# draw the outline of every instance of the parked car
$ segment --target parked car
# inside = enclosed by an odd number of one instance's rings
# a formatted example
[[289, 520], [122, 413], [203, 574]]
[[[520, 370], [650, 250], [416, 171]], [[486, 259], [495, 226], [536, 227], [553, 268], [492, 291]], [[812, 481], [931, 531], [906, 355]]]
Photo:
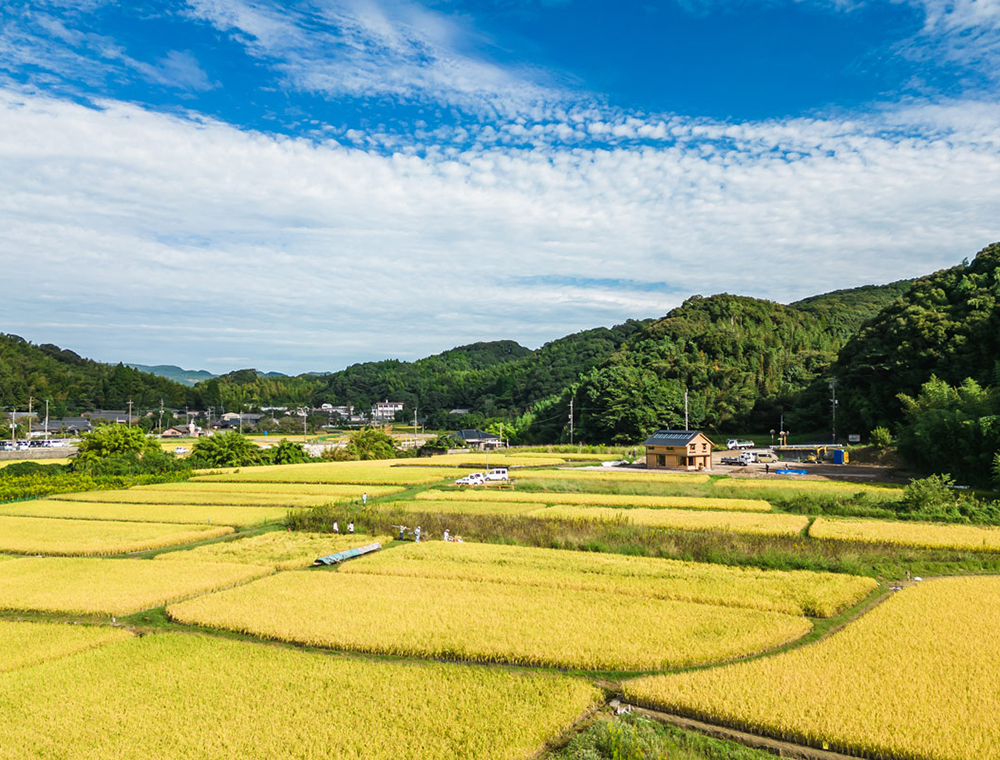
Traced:
[[175, 454], [184, 454], [189, 453], [190, 449], [186, 447], [182, 446], [178, 446], [173, 449]]
[[719, 462], [723, 464], [741, 466], [746, 466], [757, 461], [757, 456], [752, 452], [743, 451], [738, 456], [730, 457], [722, 457]]
[[508, 472], [507, 468], [496, 468], [490, 470], [485, 473], [485, 481], [490, 482], [504, 482], [508, 480]]
[[727, 449], [731, 450], [738, 449], [751, 449], [755, 447], [754, 442], [749, 440], [742, 440], [734, 438], [734, 439], [727, 439]]
[[469, 485], [476, 486], [483, 485], [486, 481], [484, 474], [480, 472], [472, 473], [455, 481], [455, 485]]
[[770, 464], [777, 463], [779, 460], [778, 456], [772, 452], [764, 452], [756, 454], [756, 462], [764, 464]]

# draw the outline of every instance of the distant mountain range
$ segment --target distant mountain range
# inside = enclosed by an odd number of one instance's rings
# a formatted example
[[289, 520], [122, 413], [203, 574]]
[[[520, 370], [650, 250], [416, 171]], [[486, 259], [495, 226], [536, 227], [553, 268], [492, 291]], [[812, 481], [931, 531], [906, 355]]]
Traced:
[[126, 365], [142, 372], [169, 379], [186, 386], [191, 387], [201, 382], [218, 376], [205, 370], [189, 370], [173, 365], [154, 365], [128, 364]]

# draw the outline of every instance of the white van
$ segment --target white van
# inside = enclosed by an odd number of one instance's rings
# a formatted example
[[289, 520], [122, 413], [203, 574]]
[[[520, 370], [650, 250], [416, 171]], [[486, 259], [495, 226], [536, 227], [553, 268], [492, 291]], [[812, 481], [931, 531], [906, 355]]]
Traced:
[[483, 485], [486, 481], [485, 476], [480, 471], [475, 473], [472, 473], [455, 481], [455, 485], [467, 485], [476, 486]]
[[506, 482], [508, 479], [508, 472], [507, 468], [496, 468], [488, 471], [485, 475], [485, 480], [488, 482]]

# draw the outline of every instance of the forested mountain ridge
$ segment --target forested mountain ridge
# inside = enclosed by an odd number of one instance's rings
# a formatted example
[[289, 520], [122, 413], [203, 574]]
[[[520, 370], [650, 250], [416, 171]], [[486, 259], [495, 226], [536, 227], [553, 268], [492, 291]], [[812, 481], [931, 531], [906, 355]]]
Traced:
[[[99, 364], [53, 346], [34, 346], [15, 338], [8, 339], [5, 389], [9, 404], [24, 405], [26, 396], [59, 398], [70, 412], [86, 408], [120, 406], [130, 397], [140, 406], [156, 406], [162, 396], [167, 406], [222, 410], [280, 405], [353, 405], [363, 413], [372, 402], [385, 399], [404, 402], [409, 416], [415, 408], [431, 429], [501, 422], [522, 440], [553, 441], [566, 435], [569, 399], [574, 397], [577, 435], [588, 441], [635, 440], [655, 426], [679, 424], [683, 417], [684, 390], [688, 390], [692, 424], [706, 426], [773, 426], [780, 411], [800, 429], [825, 415], [825, 379], [838, 351], [861, 324], [906, 290], [907, 282], [832, 292], [788, 305], [734, 295], [694, 296], [659, 320], [630, 321], [611, 328], [595, 328], [560, 338], [532, 351], [513, 341], [482, 342], [463, 346], [412, 362], [394, 360], [360, 363], [330, 374], [289, 377], [243, 369], [206, 380], [191, 388], [126, 367]], [[448, 413], [453, 409], [470, 409], [473, 415], [460, 420]], [[26, 359], [14, 360], [19, 351]]]
[[125, 409], [130, 398], [137, 408], [158, 406], [161, 398], [166, 406], [182, 407], [189, 402], [189, 390], [176, 382], [122, 365], [105, 364], [81, 357], [72, 351], [49, 344], [35, 345], [18, 336], [0, 333], [0, 405], [25, 410], [30, 396], [37, 402], [50, 401], [50, 416], [59, 417], [86, 409]]
[[903, 406], [896, 394], [903, 393], [914, 396], [932, 375], [954, 387], [969, 377], [982, 386], [1000, 386], [1000, 244], [993, 244], [984, 249], [970, 262], [936, 272], [915, 281], [904, 295], [885, 308], [859, 331], [845, 346], [834, 369], [839, 382], [846, 418], [866, 430], [880, 424], [893, 425], [903, 417]]

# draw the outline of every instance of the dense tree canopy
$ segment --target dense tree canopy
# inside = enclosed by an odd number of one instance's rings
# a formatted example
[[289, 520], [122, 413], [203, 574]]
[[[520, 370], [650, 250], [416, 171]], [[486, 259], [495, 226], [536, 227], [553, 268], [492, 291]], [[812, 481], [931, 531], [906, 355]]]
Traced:
[[956, 385], [970, 377], [983, 386], [1000, 384], [1000, 243], [985, 248], [971, 263], [940, 271], [916, 281], [905, 295], [885, 308], [850, 340], [841, 352], [836, 368], [846, 417], [865, 430], [883, 424], [891, 426], [902, 419], [904, 410], [897, 397], [900, 392], [914, 396], [932, 375], [949, 384]]

